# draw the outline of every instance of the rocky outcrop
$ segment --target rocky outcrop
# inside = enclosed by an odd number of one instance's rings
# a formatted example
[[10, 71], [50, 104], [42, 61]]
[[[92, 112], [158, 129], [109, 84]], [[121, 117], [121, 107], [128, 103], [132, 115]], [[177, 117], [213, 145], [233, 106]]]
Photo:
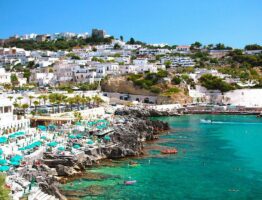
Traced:
[[121, 116], [127, 115], [139, 118], [155, 117], [164, 116], [177, 116], [181, 115], [175, 110], [167, 111], [160, 111], [153, 109], [147, 109], [130, 108], [126, 109], [119, 109], [115, 111], [115, 114], [118, 115], [123, 115]]
[[[65, 198], [60, 193], [56, 185], [56, 181], [62, 182], [81, 175], [86, 167], [90, 166], [98, 162], [98, 160], [106, 158], [115, 159], [131, 156], [138, 156], [143, 154], [143, 148], [145, 141], [156, 139], [158, 134], [169, 129], [169, 127], [167, 123], [160, 121], [152, 121], [147, 118], [150, 116], [159, 115], [156, 111], [140, 110], [118, 110], [115, 116], [124, 119], [124, 123], [116, 124], [112, 127], [114, 130], [110, 136], [110, 145], [93, 148], [87, 148], [84, 152], [74, 156], [61, 157], [57, 158], [48, 154], [44, 154], [43, 165], [37, 167], [37, 174], [33, 176], [38, 177], [37, 181], [42, 191], [54, 195], [61, 199]], [[65, 179], [61, 179], [61, 177], [66, 177]]]

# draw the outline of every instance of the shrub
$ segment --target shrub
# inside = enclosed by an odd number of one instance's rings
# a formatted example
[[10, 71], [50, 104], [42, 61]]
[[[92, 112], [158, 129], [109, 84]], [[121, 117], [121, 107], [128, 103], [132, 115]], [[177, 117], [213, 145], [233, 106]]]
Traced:
[[172, 83], [176, 85], [180, 84], [182, 80], [181, 79], [179, 76], [174, 76], [172, 80]]
[[153, 86], [154, 87], [151, 87], [150, 91], [154, 93], [159, 94], [161, 91], [161, 89], [157, 87]]
[[201, 76], [199, 80], [201, 84], [201, 85], [210, 90], [220, 90], [222, 92], [226, 92], [232, 90], [236, 89], [235, 88], [234, 86], [224, 81], [220, 78], [216, 76], [214, 76], [210, 74], [205, 74]]

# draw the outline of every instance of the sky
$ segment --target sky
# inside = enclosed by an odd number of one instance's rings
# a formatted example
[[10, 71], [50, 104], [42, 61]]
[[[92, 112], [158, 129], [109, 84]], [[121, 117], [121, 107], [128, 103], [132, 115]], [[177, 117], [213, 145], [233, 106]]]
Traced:
[[203, 44], [215, 44], [220, 42], [233, 47], [240, 48], [252, 43], [262, 44], [262, 0], [0, 0], [0, 11], [1, 15], [0, 32], [0, 38], [5, 38], [16, 34], [20, 35], [28, 33], [38, 33], [74, 32], [78, 33], [85, 32], [91, 33], [92, 28], [98, 28], [106, 30], [107, 33], [116, 37], [123, 35], [125, 40], [129, 40], [131, 36], [138, 40], [150, 43], [164, 43], [180, 45], [184, 45], [199, 41]]

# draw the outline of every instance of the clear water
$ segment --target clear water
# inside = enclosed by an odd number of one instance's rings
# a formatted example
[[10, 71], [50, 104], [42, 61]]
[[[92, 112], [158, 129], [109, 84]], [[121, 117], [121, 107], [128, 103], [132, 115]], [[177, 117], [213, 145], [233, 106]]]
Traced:
[[[104, 193], [97, 196], [89, 196], [81, 197], [80, 199], [171, 199], [179, 200], [180, 199], [216, 199], [220, 200], [229, 199], [234, 199], [238, 200], [247, 199], [262, 200], [262, 120], [253, 116], [193, 115], [188, 116], [156, 118], [168, 122], [172, 129], [168, 135], [161, 136], [158, 145], [166, 147], [175, 147], [179, 152], [178, 154], [165, 156], [161, 155], [159, 149], [151, 150], [149, 156], [136, 160], [140, 165], [136, 167], [128, 167], [127, 161], [123, 161], [121, 165], [117, 167], [99, 167], [90, 171], [120, 176], [100, 181], [75, 181], [73, 186], [69, 184], [64, 185], [63, 188], [69, 190], [84, 190], [92, 185], [98, 185], [103, 187]], [[132, 179], [138, 182], [131, 186], [124, 186], [122, 181]], [[213, 123], [201, 123], [201, 119], [211, 119]]]

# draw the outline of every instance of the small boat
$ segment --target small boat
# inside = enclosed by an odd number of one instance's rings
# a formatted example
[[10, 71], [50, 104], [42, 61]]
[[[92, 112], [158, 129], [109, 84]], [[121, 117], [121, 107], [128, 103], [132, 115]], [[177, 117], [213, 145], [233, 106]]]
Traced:
[[200, 122], [203, 123], [212, 123], [212, 120], [201, 119]]
[[134, 180], [129, 180], [131, 181], [124, 181], [124, 184], [127, 185], [132, 185], [136, 183], [138, 181]]
[[175, 149], [168, 149], [166, 150], [162, 150], [161, 153], [164, 154], [176, 154], [178, 151]]

